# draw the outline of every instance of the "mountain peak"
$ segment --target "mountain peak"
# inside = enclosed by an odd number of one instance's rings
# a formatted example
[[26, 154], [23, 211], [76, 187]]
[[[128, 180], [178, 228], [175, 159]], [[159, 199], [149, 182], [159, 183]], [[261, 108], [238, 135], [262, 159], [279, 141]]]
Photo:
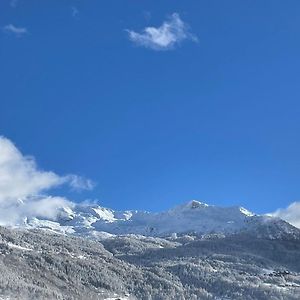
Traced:
[[196, 210], [210, 207], [214, 207], [203, 202], [201, 202], [197, 200], [192, 200], [190, 201], [189, 201], [180, 205], [176, 206], [168, 211], [171, 212], [178, 212], [185, 211]]
[[186, 207], [193, 209], [201, 208], [205, 207], [209, 207], [209, 205], [203, 202], [201, 202], [196, 200], [193, 200], [189, 201], [186, 205]]

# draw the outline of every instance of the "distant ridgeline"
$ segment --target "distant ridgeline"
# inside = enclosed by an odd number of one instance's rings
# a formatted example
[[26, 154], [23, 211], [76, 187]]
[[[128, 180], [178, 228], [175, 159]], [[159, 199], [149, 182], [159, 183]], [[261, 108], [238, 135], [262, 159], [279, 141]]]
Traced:
[[254, 234], [259, 237], [276, 238], [299, 238], [299, 230], [281, 219], [264, 215], [257, 215], [248, 211], [244, 208], [236, 206], [230, 207], [221, 207], [209, 205], [195, 200], [161, 213], [153, 213], [141, 211], [116, 211], [96, 205], [89, 205], [77, 204], [72, 207], [60, 207], [58, 216], [54, 219], [45, 219], [37, 217], [26, 218], [24, 222], [20, 227], [33, 228], [47, 228], [53, 231], [69, 234], [87, 236], [91, 237], [130, 234], [136, 234], [157, 237], [178, 236], [189, 233], [194, 233], [199, 235], [216, 234], [226, 235], [231, 234], [236, 234], [242, 232], [248, 232], [248, 234]]

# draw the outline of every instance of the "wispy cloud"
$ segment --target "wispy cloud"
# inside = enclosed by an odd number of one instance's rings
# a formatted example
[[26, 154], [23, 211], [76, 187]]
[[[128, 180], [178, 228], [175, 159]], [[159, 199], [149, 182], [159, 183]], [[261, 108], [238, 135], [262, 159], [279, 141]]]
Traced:
[[10, 2], [10, 6], [13, 8], [15, 8], [17, 6], [18, 2], [18, 0], [11, 0]]
[[286, 208], [284, 209], [279, 209], [274, 212], [269, 214], [270, 215], [278, 217], [288, 222], [296, 227], [300, 228], [300, 202], [295, 202], [291, 204]]
[[3, 137], [0, 137], [0, 214], [2, 225], [6, 216], [15, 222], [19, 222], [22, 217], [32, 215], [37, 212], [53, 219], [58, 212], [58, 209], [67, 204], [72, 203], [64, 197], [52, 197], [46, 193], [53, 188], [63, 185], [68, 185], [72, 189], [80, 190], [85, 189], [90, 190], [95, 186], [92, 181], [73, 174], [64, 176], [60, 176], [53, 172], [40, 170], [37, 166], [33, 157], [25, 156], [19, 151], [11, 141]]
[[91, 190], [95, 187], [95, 183], [92, 180], [88, 179], [75, 175], [71, 174], [73, 175], [68, 175], [64, 177], [63, 178], [68, 185], [74, 190], [76, 191], [85, 190]]
[[12, 24], [9, 24], [3, 27], [3, 31], [7, 33], [14, 34], [17, 36], [21, 36], [28, 33], [28, 32], [27, 28], [23, 27], [18, 27]]
[[132, 30], [127, 30], [129, 37], [129, 39], [137, 45], [141, 46], [155, 50], [168, 50], [172, 49], [177, 45], [188, 39], [196, 42], [198, 41], [197, 37], [190, 32], [188, 24], [182, 21], [178, 13], [173, 13], [161, 26], [157, 27], [146, 27], [139, 33]]
[[72, 17], [77, 17], [79, 15], [79, 11], [77, 7], [73, 6], [72, 5], [71, 10]]

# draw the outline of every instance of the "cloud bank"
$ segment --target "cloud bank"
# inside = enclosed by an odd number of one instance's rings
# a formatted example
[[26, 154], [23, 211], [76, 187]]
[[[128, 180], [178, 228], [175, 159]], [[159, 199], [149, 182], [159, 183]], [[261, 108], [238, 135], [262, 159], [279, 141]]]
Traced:
[[300, 228], [300, 202], [295, 202], [291, 204], [286, 208], [284, 209], [279, 209], [276, 211], [270, 214], [270, 215], [281, 218], [282, 219], [288, 222], [296, 227]]
[[61, 208], [65, 206], [72, 206], [72, 203], [64, 197], [52, 197], [46, 194], [50, 189], [67, 184], [71, 189], [80, 190], [90, 190], [95, 186], [92, 181], [73, 174], [64, 176], [60, 176], [53, 172], [40, 170], [37, 166], [33, 157], [25, 156], [21, 153], [11, 141], [3, 137], [0, 137], [0, 215], [1, 225], [13, 225], [21, 222], [25, 216], [38, 216], [55, 220]]
[[197, 41], [197, 37], [189, 32], [189, 26], [181, 20], [179, 14], [174, 13], [159, 27], [145, 27], [141, 33], [136, 32], [132, 30], [127, 30], [129, 37], [129, 39], [137, 45], [140, 46], [155, 50], [167, 50], [174, 49], [177, 45], [181, 44], [185, 40], [190, 40]]
[[14, 34], [19, 37], [28, 33], [28, 32], [27, 28], [23, 27], [16, 27], [16, 26], [12, 24], [9, 24], [5, 26], [4, 25], [3, 30], [4, 32]]

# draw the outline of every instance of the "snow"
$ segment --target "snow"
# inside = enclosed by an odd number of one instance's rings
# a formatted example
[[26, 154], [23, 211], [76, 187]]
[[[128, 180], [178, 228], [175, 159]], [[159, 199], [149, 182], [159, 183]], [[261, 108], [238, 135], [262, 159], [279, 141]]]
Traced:
[[105, 300], [128, 300], [130, 299], [126, 297], [122, 297], [114, 296], [115, 297], [105, 298]]
[[115, 297], [111, 298], [105, 298], [105, 300], [127, 300], [130, 298], [124, 297]]
[[242, 207], [238, 208], [241, 210], [239, 211], [245, 215], [250, 217], [255, 215], [255, 214], [246, 209]]
[[8, 247], [13, 248], [24, 251], [33, 251], [33, 249], [20, 246], [21, 245], [17, 245], [9, 242], [7, 244]]
[[47, 229], [55, 233], [66, 234], [71, 234], [75, 232], [73, 228], [69, 226], [62, 226], [59, 222], [55, 222], [47, 220], [43, 220], [36, 218], [30, 218], [32, 219], [27, 219], [25, 226], [26, 227], [31, 229], [36, 228], [43, 229]]
[[129, 295], [126, 294], [125, 296], [118, 296], [117, 294], [113, 294], [115, 295], [108, 297], [110, 298], [105, 298], [105, 300], [129, 300]]
[[113, 211], [100, 207], [95, 207], [97, 208], [93, 208], [93, 209], [97, 214], [99, 217], [100, 218], [106, 221], [111, 222], [115, 221], [116, 219], [114, 217]]
[[[224, 207], [209, 205], [199, 201], [193, 200], [163, 212], [157, 213], [142, 211], [117, 211], [94, 204], [78, 204], [71, 207], [65, 207], [61, 208], [61, 216], [56, 220], [45, 220], [37, 217], [26, 219], [25, 227], [30, 228], [40, 228], [49, 230], [55, 233], [66, 234], [73, 234], [83, 236], [87, 236], [99, 240], [113, 237], [115, 235], [134, 234], [139, 235], [160, 237], [171, 236], [175, 237], [178, 234], [183, 234], [196, 233], [205, 235], [216, 234], [227, 234], [234, 233], [249, 228], [256, 228], [258, 224], [263, 222], [270, 223], [270, 228], [278, 226], [281, 220], [273, 217], [257, 215], [240, 206]], [[276, 230], [270, 230], [270, 236], [273, 236]], [[285, 231], [287, 232], [291, 229], [286, 226]]]

